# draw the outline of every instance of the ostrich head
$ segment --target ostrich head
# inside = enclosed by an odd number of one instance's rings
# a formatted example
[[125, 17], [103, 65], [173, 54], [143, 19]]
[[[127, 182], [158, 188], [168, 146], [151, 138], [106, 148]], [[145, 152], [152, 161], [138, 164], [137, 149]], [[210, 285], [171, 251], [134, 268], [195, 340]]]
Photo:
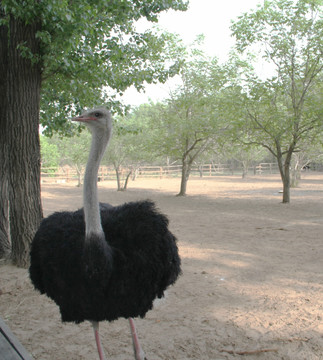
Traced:
[[110, 111], [105, 108], [102, 107], [100, 108], [93, 109], [85, 111], [82, 115], [71, 119], [74, 121], [83, 122], [91, 131], [93, 133], [104, 135], [108, 135], [107, 137], [109, 138], [111, 133], [112, 125], [112, 120]]

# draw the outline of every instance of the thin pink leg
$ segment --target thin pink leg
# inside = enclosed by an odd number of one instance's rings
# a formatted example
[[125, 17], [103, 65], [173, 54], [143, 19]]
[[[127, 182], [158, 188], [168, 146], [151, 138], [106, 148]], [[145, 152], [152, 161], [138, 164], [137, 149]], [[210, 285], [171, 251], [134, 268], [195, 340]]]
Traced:
[[134, 350], [135, 360], [147, 360], [143, 351], [140, 345], [137, 334], [134, 322], [135, 321], [131, 318], [129, 318], [129, 321], [131, 332], [133, 343]]
[[91, 322], [93, 327], [97, 347], [97, 348], [99, 355], [99, 359], [102, 360], [106, 360], [106, 359], [103, 348], [101, 344], [99, 332], [99, 322], [95, 322], [93, 321]]

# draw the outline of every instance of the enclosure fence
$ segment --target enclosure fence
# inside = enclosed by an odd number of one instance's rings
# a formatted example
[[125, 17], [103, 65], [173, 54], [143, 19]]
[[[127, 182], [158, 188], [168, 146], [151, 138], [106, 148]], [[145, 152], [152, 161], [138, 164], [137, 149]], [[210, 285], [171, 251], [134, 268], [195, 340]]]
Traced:
[[[148, 166], [130, 166], [120, 167], [118, 170], [120, 179], [122, 179], [130, 175], [132, 179], [139, 178], [174, 178], [181, 177], [182, 173], [182, 165], [154, 166]], [[41, 179], [42, 183], [64, 183], [74, 181], [80, 181], [83, 177], [85, 168], [81, 169], [78, 169], [68, 166], [57, 168], [50, 168], [42, 167], [41, 172]], [[190, 175], [192, 177], [214, 177], [224, 175], [241, 175], [246, 174], [246, 170], [241, 167], [229, 165], [230, 164], [202, 164], [200, 165], [194, 165], [191, 170]], [[279, 172], [277, 164], [273, 163], [261, 163], [248, 168], [248, 175], [276, 174]], [[116, 171], [114, 167], [110, 166], [100, 166], [98, 174], [98, 181], [116, 180]]]

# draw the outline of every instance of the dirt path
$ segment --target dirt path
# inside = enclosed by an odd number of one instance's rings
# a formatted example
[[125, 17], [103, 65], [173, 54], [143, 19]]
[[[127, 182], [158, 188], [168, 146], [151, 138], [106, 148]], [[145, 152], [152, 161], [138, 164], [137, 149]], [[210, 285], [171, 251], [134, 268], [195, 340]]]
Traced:
[[[183, 198], [174, 197], [179, 188], [179, 179], [138, 180], [130, 183], [128, 192], [116, 192], [114, 182], [100, 183], [100, 200], [115, 205], [128, 201], [150, 198], [169, 216], [172, 230], [178, 238], [183, 267], [183, 275], [167, 295], [146, 318], [136, 322], [143, 347], [149, 360], [163, 359], [168, 360], [205, 359], [320, 360], [323, 356], [323, 174], [306, 173], [300, 188], [292, 189], [291, 196], [292, 202], [288, 205], [281, 204], [281, 183], [278, 176], [254, 177], [243, 180], [238, 177], [219, 177], [215, 179], [191, 179], [188, 184], [188, 196]], [[35, 359], [73, 360], [80, 359], [92, 360], [97, 358], [91, 327], [88, 323], [74, 325], [61, 323], [58, 308], [46, 297], [33, 290], [26, 270], [2, 264], [0, 268], [0, 314]], [[108, 360], [128, 360], [132, 358], [132, 347], [127, 321], [122, 319], [112, 323], [102, 323], [102, 338]], [[43, 185], [43, 203], [46, 216], [53, 211], [68, 209], [73, 210], [82, 205], [82, 191], [73, 184]]]

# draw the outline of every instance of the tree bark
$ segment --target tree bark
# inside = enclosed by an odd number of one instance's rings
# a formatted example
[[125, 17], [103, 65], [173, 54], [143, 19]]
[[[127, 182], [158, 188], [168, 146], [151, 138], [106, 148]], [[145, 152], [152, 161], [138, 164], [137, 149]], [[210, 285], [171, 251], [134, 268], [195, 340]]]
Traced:
[[189, 177], [191, 169], [191, 162], [186, 158], [185, 157], [182, 161], [182, 172], [181, 179], [180, 192], [176, 195], [179, 196], [185, 196], [186, 194], [187, 188], [187, 184]]
[[22, 267], [27, 267], [29, 263], [29, 250], [30, 244], [42, 218], [42, 213], [40, 193], [40, 154], [39, 131], [39, 112], [41, 81], [41, 64], [27, 55], [22, 56], [19, 46], [23, 45], [31, 50], [31, 54], [40, 54], [39, 43], [35, 35], [39, 29], [38, 23], [27, 24], [11, 16], [9, 24], [10, 38], [8, 50], [8, 84], [7, 88], [8, 104], [7, 112], [8, 116], [7, 139], [9, 166], [8, 177], [10, 210], [9, 214], [12, 249], [12, 260], [15, 265]]
[[[7, 95], [7, 81], [8, 59], [8, 30], [7, 26], [3, 25], [0, 28], [0, 107], [0, 258], [7, 257], [11, 248], [9, 226], [9, 200], [8, 177], [8, 153], [7, 130], [8, 119], [7, 116], [7, 106], [8, 102]], [[4, 15], [0, 6], [0, 19], [4, 17]]]
[[81, 187], [82, 183], [82, 169], [80, 169], [77, 165], [76, 167], [77, 178], [78, 184], [77, 182], [77, 187]]
[[[183, 155], [182, 160], [182, 171], [180, 191], [176, 196], [185, 196], [186, 194], [187, 184], [190, 174], [193, 162], [198, 156], [201, 153], [205, 150], [208, 144], [209, 140], [208, 138], [204, 139], [203, 138], [199, 138], [194, 141], [193, 144], [189, 146], [189, 141], [190, 140], [186, 139], [186, 149]], [[202, 144], [198, 147], [196, 145], [200, 143]]]
[[285, 173], [283, 179], [282, 178], [283, 184], [283, 196], [282, 203], [290, 203], [290, 173], [289, 168]]
[[117, 187], [117, 191], [126, 191], [127, 189], [128, 182], [131, 175], [132, 173], [132, 169], [126, 176], [123, 185], [122, 184], [120, 166], [115, 163], [114, 164], [115, 171], [116, 173]]
[[290, 203], [290, 192], [291, 182], [290, 169], [292, 156], [294, 149], [294, 148], [292, 145], [289, 149], [285, 159], [284, 166], [284, 178], [282, 179], [283, 181], [283, 198], [282, 202], [285, 203]]
[[242, 165], [243, 169], [242, 174], [242, 178], [244, 179], [246, 178], [248, 174], [249, 162], [247, 161], [242, 161]]
[[117, 186], [117, 191], [121, 191], [121, 186], [120, 171], [120, 166], [114, 163], [113, 165], [114, 165], [115, 170], [116, 174]]
[[130, 170], [126, 177], [124, 181], [123, 191], [126, 191], [127, 189], [128, 182], [130, 177], [132, 173], [132, 170]]
[[278, 165], [283, 185], [283, 194], [282, 203], [290, 203], [290, 170], [291, 160], [294, 149], [294, 144], [290, 145], [289, 149], [286, 155], [285, 159], [284, 159], [279, 141], [276, 140], [277, 158]]

